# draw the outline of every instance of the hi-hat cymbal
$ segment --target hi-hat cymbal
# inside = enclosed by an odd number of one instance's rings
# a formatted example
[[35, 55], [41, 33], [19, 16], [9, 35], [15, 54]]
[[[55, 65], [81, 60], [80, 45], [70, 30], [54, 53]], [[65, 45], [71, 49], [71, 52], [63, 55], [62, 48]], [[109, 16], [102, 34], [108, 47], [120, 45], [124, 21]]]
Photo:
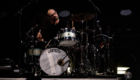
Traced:
[[95, 30], [89, 29], [84, 29], [82, 30], [83, 29], [79, 30], [76, 32], [81, 33], [95, 33]]
[[94, 14], [92, 13], [78, 13], [80, 14], [76, 14], [70, 18], [70, 20], [76, 22], [85, 21], [92, 20], [90, 19], [94, 18]]

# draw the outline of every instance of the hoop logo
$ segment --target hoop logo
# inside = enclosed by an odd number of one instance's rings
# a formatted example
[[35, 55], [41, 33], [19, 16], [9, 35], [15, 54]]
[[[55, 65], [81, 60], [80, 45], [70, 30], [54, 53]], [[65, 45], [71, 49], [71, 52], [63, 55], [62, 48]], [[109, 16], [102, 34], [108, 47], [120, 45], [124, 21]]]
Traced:
[[47, 53], [55, 52], [60, 53], [62, 52], [58, 49], [51, 49], [47, 51], [49, 52]]

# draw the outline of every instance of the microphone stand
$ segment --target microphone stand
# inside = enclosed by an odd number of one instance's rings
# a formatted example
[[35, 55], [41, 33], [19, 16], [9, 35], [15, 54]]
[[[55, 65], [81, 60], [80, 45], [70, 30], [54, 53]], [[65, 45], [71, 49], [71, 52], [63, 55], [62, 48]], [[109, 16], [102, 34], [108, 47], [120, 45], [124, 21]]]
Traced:
[[[17, 16], [15, 15], [19, 14], [19, 29], [20, 41], [20, 51], [19, 58], [20, 58], [21, 57], [22, 49], [22, 45], [23, 41], [22, 38], [22, 34], [21, 30], [22, 32], [21, 27], [21, 23], [22, 15], [22, 11], [26, 6], [27, 8], [27, 4], [28, 5], [34, 0], [32, 0], [24, 6], [17, 12], [16, 13], [14, 16]], [[21, 66], [22, 62], [21, 64], [20, 59], [19, 60], [19, 66]]]
[[[91, 0], [88, 0], [92, 5], [94, 7], [95, 15], [95, 29], [97, 27], [98, 28], [103, 40], [105, 44], [105, 48], [108, 49], [108, 45], [103, 35], [102, 34], [102, 30], [100, 26], [99, 25], [99, 20], [97, 20], [97, 10], [101, 15], [101, 12], [97, 6], [95, 6], [94, 2], [93, 4]], [[107, 72], [106, 57], [104, 57], [104, 74]], [[104, 56], [106, 55], [104, 51]]]

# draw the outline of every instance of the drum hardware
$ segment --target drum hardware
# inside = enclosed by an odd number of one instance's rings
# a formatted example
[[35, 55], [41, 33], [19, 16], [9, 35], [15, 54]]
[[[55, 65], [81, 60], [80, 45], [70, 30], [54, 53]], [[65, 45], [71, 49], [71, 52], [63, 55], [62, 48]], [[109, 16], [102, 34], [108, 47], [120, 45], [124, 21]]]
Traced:
[[[84, 52], [83, 47], [84, 49], [83, 38], [83, 31], [80, 33], [81, 35], [81, 41], [79, 41], [80, 43], [81, 54], [80, 59], [80, 68], [78, 70], [79, 74], [81, 74], [85, 73], [84, 69], [84, 65], [85, 65], [83, 61], [84, 56], [83, 58], [84, 54]], [[82, 25], [82, 30], [83, 30], [83, 26]], [[81, 21], [82, 23], [84, 22], [82, 21]]]
[[[33, 60], [37, 59], [33, 56], [39, 56], [41, 52], [41, 49], [39, 48], [35, 48], [35, 43], [36, 45], [38, 41], [34, 41], [34, 30], [38, 25], [37, 24], [33, 27], [31, 27], [31, 28], [26, 34], [29, 38], [30, 39], [32, 40], [29, 42], [31, 44], [30, 47], [27, 52], [31, 59], [29, 64], [31, 68], [30, 68], [32, 73], [34, 73], [34, 66], [36, 62], [36, 61]], [[27, 35], [31, 32], [31, 36]]]
[[97, 60], [97, 54], [98, 50], [95, 45], [92, 45], [92, 51], [94, 56], [93, 57], [93, 62], [94, 60], [93, 65], [93, 73], [96, 74], [97, 72], [97, 62], [96, 64]]
[[[95, 22], [95, 26], [93, 26], [93, 29], [97, 30], [95, 29], [98, 28], [100, 33], [102, 34], [101, 30], [101, 26], [100, 28], [98, 21], [97, 20], [97, 10], [101, 15], [101, 12], [99, 8], [90, 0], [88, 0], [92, 5], [94, 8], [95, 14], [94, 12], [95, 16], [93, 22], [94, 24]], [[96, 50], [94, 54], [94, 61], [96, 62], [94, 62], [95, 72], [97, 70], [98, 72], [99, 67], [98, 66], [100, 63], [95, 64], [96, 63], [98, 58], [100, 54], [98, 53], [100, 53], [97, 47], [97, 39], [95, 39], [95, 42]], [[99, 33], [94, 33], [93, 36], [95, 36]], [[102, 39], [104, 39], [103, 36]], [[94, 46], [93, 47], [94, 49]], [[96, 59], [96, 57], [97, 57], [97, 58]], [[100, 59], [99, 58], [99, 60], [100, 60]], [[105, 71], [105, 70], [104, 69], [104, 71]]]
[[85, 71], [90, 72], [91, 71], [91, 67], [92, 67], [91, 63], [88, 58], [88, 56], [89, 50], [88, 52], [89, 47], [88, 38], [88, 34], [86, 34], [86, 44], [85, 48], [86, 52], [85, 59]]
[[90, 19], [94, 18], [94, 14], [92, 13], [78, 13], [80, 14], [76, 14], [70, 18], [71, 21], [78, 22], [83, 21], [81, 20], [85, 21], [92, 20]]
[[[97, 20], [97, 10], [101, 15], [101, 13], [100, 9], [96, 6], [95, 6], [94, 2], [93, 4], [91, 0], [88, 1], [92, 4], [93, 8], [94, 6], [95, 16], [95, 21], [94, 19], [95, 23], [95, 29], [97, 27], [99, 30], [100, 34], [102, 34], [102, 29], [100, 25], [99, 24], [99, 20]], [[106, 63], [106, 58], [104, 56], [104, 73], [108, 72], [107, 71], [107, 69], [106, 66], [107, 68]], [[104, 37], [104, 36], [101, 35], [102, 38], [105, 43], [105, 47], [107, 50], [108, 46], [107, 43]], [[104, 55], [108, 54], [104, 52]], [[95, 35], [94, 34], [94, 36], [95, 36]]]
[[20, 48], [19, 61], [19, 66], [22, 67], [22, 65], [20, 61], [22, 60], [20, 59], [22, 54], [22, 44], [21, 43], [23, 42], [22, 37], [22, 31], [21, 24], [22, 16], [22, 12], [24, 9], [25, 8], [33, 2], [34, 1], [30, 1], [25, 5], [21, 8], [21, 9], [17, 11], [14, 15], [15, 17], [18, 13], [19, 15], [19, 31], [20, 43]]
[[83, 33], [81, 32], [89, 34], [91, 33], [95, 33], [95, 30], [89, 29], [82, 29], [84, 30], [80, 30], [76, 31], [79, 33]]

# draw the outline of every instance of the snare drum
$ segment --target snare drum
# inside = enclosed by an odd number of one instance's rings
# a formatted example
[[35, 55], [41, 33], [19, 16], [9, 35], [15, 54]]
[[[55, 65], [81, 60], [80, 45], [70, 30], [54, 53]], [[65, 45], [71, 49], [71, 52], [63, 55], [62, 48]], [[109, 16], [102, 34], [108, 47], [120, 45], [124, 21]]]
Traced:
[[71, 29], [65, 28], [63, 31], [63, 32], [60, 37], [59, 40], [59, 45], [65, 47], [67, 47], [72, 46], [76, 44], [76, 36], [75, 29]]
[[69, 56], [68, 58], [67, 53], [63, 50], [59, 48], [48, 48], [42, 51], [39, 61], [40, 59], [40, 66], [43, 71], [47, 74], [51, 76], [57, 76], [61, 75], [65, 70], [66, 72], [67, 67], [68, 68], [70, 58], [69, 60]]

